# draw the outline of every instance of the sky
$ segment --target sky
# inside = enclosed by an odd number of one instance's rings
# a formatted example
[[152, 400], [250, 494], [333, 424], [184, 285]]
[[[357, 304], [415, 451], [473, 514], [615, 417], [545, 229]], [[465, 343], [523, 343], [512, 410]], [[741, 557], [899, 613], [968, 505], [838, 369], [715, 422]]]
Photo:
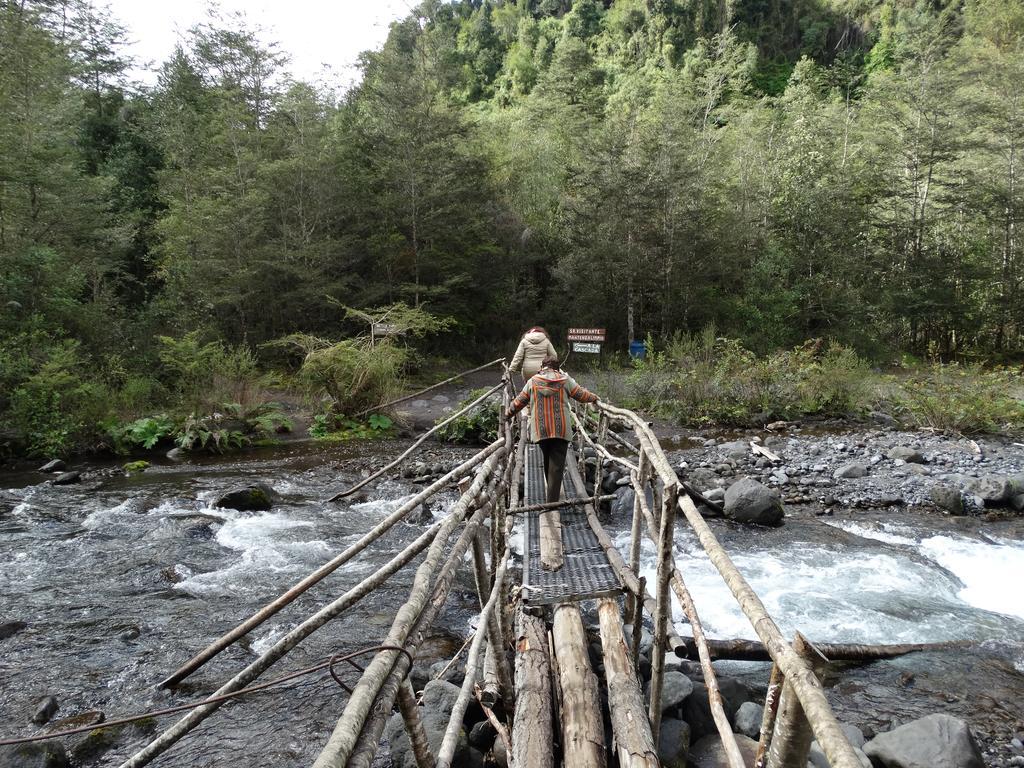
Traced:
[[[391, 22], [408, 14], [415, 0], [231, 0], [220, 0], [219, 7], [224, 14], [243, 10], [250, 26], [265, 28], [264, 39], [278, 41], [280, 50], [290, 55], [289, 71], [298, 79], [349, 85], [359, 76], [354, 66], [360, 52], [378, 47], [384, 42]], [[169, 57], [178, 39], [192, 26], [207, 19], [208, 0], [108, 0], [113, 16], [128, 29], [130, 44], [125, 49], [140, 65], [131, 73], [132, 77], [148, 84], [155, 84], [156, 74], [144, 70], [147, 64], [157, 66]], [[325, 75], [325, 64], [332, 74]]]

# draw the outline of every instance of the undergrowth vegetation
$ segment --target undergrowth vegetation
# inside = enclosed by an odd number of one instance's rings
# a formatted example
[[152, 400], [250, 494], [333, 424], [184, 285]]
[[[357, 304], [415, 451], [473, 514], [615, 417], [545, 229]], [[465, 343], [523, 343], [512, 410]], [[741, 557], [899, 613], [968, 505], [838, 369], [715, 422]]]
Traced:
[[697, 334], [677, 334], [661, 346], [648, 338], [646, 359], [634, 361], [622, 398], [627, 405], [693, 426], [709, 425], [742, 426], [803, 418], [857, 417], [872, 411], [884, 411], [906, 426], [959, 434], [984, 433], [1013, 433], [1024, 429], [1024, 389], [1019, 372], [936, 363], [903, 373], [885, 375], [873, 369], [849, 347], [814, 339], [796, 348], [758, 356], [737, 340], [719, 337], [712, 326]]
[[[489, 443], [497, 439], [499, 420], [500, 402], [493, 398], [486, 401], [467, 413], [460, 416], [437, 432], [439, 439], [453, 443]], [[456, 407], [456, 411], [464, 408], [487, 392], [487, 388], [472, 390]]]

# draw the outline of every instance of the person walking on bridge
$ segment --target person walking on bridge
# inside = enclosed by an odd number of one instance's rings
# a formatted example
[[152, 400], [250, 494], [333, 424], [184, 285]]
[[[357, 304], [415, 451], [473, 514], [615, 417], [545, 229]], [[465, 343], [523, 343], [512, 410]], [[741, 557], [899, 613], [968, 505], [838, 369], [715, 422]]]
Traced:
[[542, 327], [534, 326], [525, 333], [520, 342], [510, 365], [510, 371], [520, 371], [525, 379], [529, 379], [538, 373], [544, 360], [550, 358], [557, 359], [557, 354], [546, 331]]
[[530, 439], [538, 444], [543, 455], [546, 486], [546, 502], [554, 502], [560, 500], [562, 481], [568, 446], [573, 436], [568, 401], [568, 397], [584, 403], [598, 402], [599, 397], [578, 384], [574, 379], [560, 370], [559, 360], [553, 355], [543, 360], [539, 371], [529, 379], [521, 392], [512, 402], [505, 416], [508, 420], [529, 404]]

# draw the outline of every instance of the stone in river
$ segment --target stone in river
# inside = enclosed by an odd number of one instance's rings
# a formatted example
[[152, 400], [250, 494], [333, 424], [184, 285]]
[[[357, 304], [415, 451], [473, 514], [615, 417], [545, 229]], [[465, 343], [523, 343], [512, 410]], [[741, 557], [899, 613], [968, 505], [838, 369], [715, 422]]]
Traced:
[[964, 502], [963, 495], [960, 488], [948, 483], [940, 483], [933, 486], [929, 491], [929, 498], [935, 505], [949, 512], [954, 515], [962, 515], [964, 512]]
[[784, 508], [778, 493], [751, 478], [743, 478], [729, 487], [724, 498], [724, 508], [726, 517], [742, 523], [753, 523], [765, 525], [781, 525], [784, 517]]
[[214, 502], [214, 506], [233, 509], [240, 511], [263, 511], [270, 510], [275, 502], [281, 498], [278, 493], [266, 483], [259, 482], [247, 486], [231, 489]]
[[924, 463], [925, 459], [922, 453], [916, 449], [904, 446], [898, 446], [891, 449], [887, 455], [889, 459], [896, 460], [901, 460], [906, 463]]
[[52, 483], [55, 485], [68, 485], [78, 483], [81, 478], [81, 472], [77, 471], [71, 471], [59, 474], [53, 479]]
[[[687, 768], [728, 768], [729, 765], [720, 738], [717, 733], [700, 738], [691, 748]], [[735, 738], [741, 753], [747, 765], [752, 765], [756, 756], [758, 742], [738, 733]]]
[[27, 622], [17, 620], [0, 623], [0, 640], [6, 639], [20, 632], [28, 626]]
[[744, 702], [737, 711], [735, 719], [735, 731], [753, 739], [758, 739], [763, 718], [764, 707], [754, 702]]
[[[662, 711], [674, 709], [680, 705], [694, 691], [694, 683], [680, 671], [669, 671], [664, 674], [661, 695], [661, 707]], [[646, 699], [650, 701], [650, 691], [648, 686]]]
[[46, 741], [36, 742], [0, 747], [0, 768], [67, 768], [69, 764], [66, 748], [59, 740], [54, 739]]
[[38, 469], [39, 472], [48, 473], [62, 472], [65, 470], [66, 466], [65, 462], [59, 459], [54, 459], [49, 461]]
[[40, 699], [37, 703], [31, 719], [33, 723], [40, 724], [44, 724], [48, 722], [60, 707], [55, 696], [49, 695]]
[[984, 768], [984, 762], [970, 729], [964, 721], [943, 713], [936, 713], [901, 726], [891, 731], [880, 734], [864, 745], [863, 751], [875, 764], [890, 768]]
[[844, 479], [861, 478], [867, 476], [869, 472], [868, 468], [862, 464], [854, 462], [845, 465], [837, 469], [833, 474], [836, 479]]
[[690, 729], [688, 723], [672, 718], [664, 718], [661, 723], [658, 747], [658, 757], [660, 764], [666, 768], [686, 768], [690, 742]]

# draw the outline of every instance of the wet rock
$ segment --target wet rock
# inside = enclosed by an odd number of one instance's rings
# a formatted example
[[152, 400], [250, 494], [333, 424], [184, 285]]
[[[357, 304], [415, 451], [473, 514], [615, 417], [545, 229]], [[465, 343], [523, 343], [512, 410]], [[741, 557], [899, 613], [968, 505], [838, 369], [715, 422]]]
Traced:
[[933, 486], [929, 491], [929, 499], [937, 506], [955, 515], [962, 515], [965, 510], [963, 495], [960, 488], [948, 483], [940, 483]]
[[724, 500], [725, 496], [725, 490], [721, 488], [712, 488], [702, 495], [709, 501], [721, 504]]
[[[663, 712], [679, 707], [694, 690], [694, 683], [680, 671], [669, 671], [664, 674], [661, 695], [661, 708]], [[646, 699], [650, 702], [650, 689], [649, 684], [646, 688]]]
[[47, 741], [0, 747], [0, 768], [67, 768], [69, 762], [66, 749], [62, 742], [55, 739]]
[[724, 508], [726, 517], [742, 523], [752, 523], [764, 525], [781, 525], [784, 515], [784, 508], [778, 493], [751, 478], [743, 478], [729, 487], [724, 496]]
[[615, 494], [615, 498], [611, 503], [611, 513], [616, 516], [631, 514], [633, 509], [635, 494], [634, 490], [629, 487], [621, 487], [616, 489]]
[[689, 472], [687, 479], [689, 484], [706, 496], [711, 490], [719, 488], [719, 479], [716, 473], [706, 468], [696, 468]]
[[887, 457], [892, 460], [901, 460], [906, 463], [925, 463], [925, 456], [918, 450], [912, 447], [898, 446], [893, 448], [887, 453]]
[[738, 709], [735, 717], [734, 730], [739, 733], [756, 740], [759, 736], [764, 712], [764, 707], [754, 702], [744, 702]]
[[26, 622], [18, 620], [14, 620], [0, 623], [0, 640], [4, 640], [13, 636], [25, 629], [28, 625]]
[[885, 413], [877, 411], [871, 411], [868, 415], [869, 419], [876, 424], [887, 427], [895, 427], [897, 423], [896, 419]]
[[1010, 500], [1010, 504], [1015, 510], [1019, 511], [1024, 510], [1024, 493], [1013, 496]]
[[863, 751], [875, 764], [888, 768], [984, 768], [983, 759], [967, 724], [960, 719], [938, 712], [879, 735], [864, 745]]
[[657, 752], [660, 764], [665, 768], [686, 768], [690, 742], [690, 728], [686, 722], [672, 718], [663, 718], [661, 722]]
[[260, 482], [254, 484], [229, 490], [215, 501], [213, 506], [217, 507], [234, 509], [238, 511], [263, 511], [270, 510], [276, 502], [280, 500], [280, 496], [272, 487], [265, 483]]
[[687, 697], [682, 706], [683, 719], [687, 722], [691, 730], [691, 739], [695, 741], [711, 734], [717, 734], [717, 727], [713, 718], [706, 686], [702, 683], [695, 683], [693, 692]]
[[844, 465], [836, 470], [832, 475], [837, 479], [848, 479], [861, 478], [867, 476], [869, 472], [868, 467], [862, 464], [856, 462], [852, 462]]
[[496, 731], [492, 723], [488, 720], [483, 720], [474, 725], [470, 730], [468, 736], [468, 741], [470, 745], [480, 750], [485, 752], [490, 749], [496, 737]]
[[48, 695], [38, 701], [31, 719], [33, 723], [42, 724], [49, 722], [53, 715], [60, 708], [56, 696]]
[[[694, 743], [690, 751], [688, 764], [688, 768], [728, 768], [729, 765], [720, 739], [716, 732], [716, 734], [703, 737]], [[759, 743], [741, 734], [736, 734], [736, 741], [747, 765], [753, 765]]]
[[38, 472], [49, 473], [63, 472], [66, 468], [66, 465], [64, 461], [59, 459], [54, 459], [49, 461], [39, 468]]
[[448, 682], [456, 686], [461, 686], [464, 676], [459, 664], [451, 664], [449, 667], [449, 662], [445, 660], [441, 660], [436, 662], [429, 667], [429, 676], [431, 680], [436, 680]]
[[52, 481], [53, 485], [68, 485], [80, 482], [81, 478], [81, 472], [77, 471], [72, 471], [68, 472], [64, 472], [57, 475]]
[[175, 462], [185, 462], [188, 458], [187, 452], [181, 448], [173, 448], [166, 453], [165, 455], [168, 460]]

